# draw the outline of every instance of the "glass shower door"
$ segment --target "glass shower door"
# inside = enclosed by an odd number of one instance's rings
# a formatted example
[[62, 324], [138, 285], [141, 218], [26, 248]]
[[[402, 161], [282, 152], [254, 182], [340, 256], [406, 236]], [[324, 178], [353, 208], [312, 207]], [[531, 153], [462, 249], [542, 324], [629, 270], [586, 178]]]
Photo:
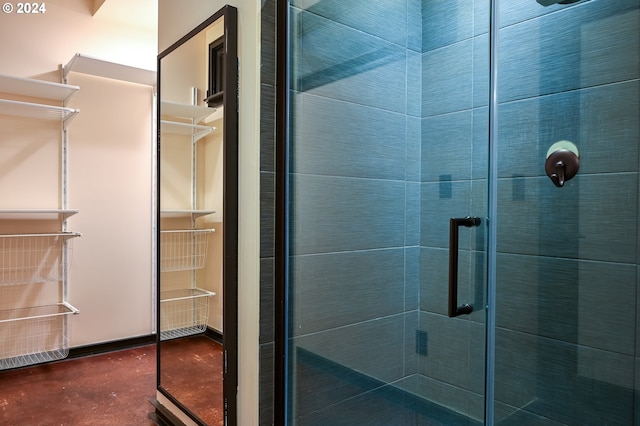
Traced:
[[[490, 1], [292, 0], [290, 5], [289, 268], [288, 273], [287, 424], [306, 425], [464, 425], [485, 423], [505, 425], [640, 425], [635, 392], [640, 381], [638, 347], [640, 313], [638, 200], [640, 168], [640, 0], [587, 0], [561, 3], [550, 0], [494, 0], [498, 18], [494, 32], [497, 73], [496, 98], [490, 98]], [[555, 157], [553, 146], [580, 160], [576, 176], [561, 178], [568, 165]], [[496, 230], [495, 251], [487, 252], [489, 219]], [[470, 304], [473, 311], [449, 318], [450, 308]], [[489, 106], [494, 114], [491, 143], [489, 136]], [[450, 285], [451, 272], [457, 272], [457, 286]], [[458, 290], [452, 304], [450, 288]], [[496, 210], [489, 213], [489, 197]]]
[[[347, 425], [482, 424], [484, 415], [487, 194], [489, 35], [489, 1], [322, 1], [292, 0], [290, 10], [289, 261], [288, 280], [287, 397], [289, 425]], [[449, 318], [450, 287], [453, 307], [469, 304], [473, 311]], [[457, 275], [457, 282], [448, 282], [451, 274]]]
[[[638, 294], [638, 191], [640, 2], [636, 0], [594, 0], [544, 7], [535, 0], [499, 0], [498, 69], [498, 178], [495, 399], [495, 423], [506, 425], [633, 425], [639, 422], [634, 394], [638, 381], [637, 322]], [[577, 147], [581, 165], [577, 175], [559, 188], [545, 173], [548, 150], [556, 141], [571, 141]]]

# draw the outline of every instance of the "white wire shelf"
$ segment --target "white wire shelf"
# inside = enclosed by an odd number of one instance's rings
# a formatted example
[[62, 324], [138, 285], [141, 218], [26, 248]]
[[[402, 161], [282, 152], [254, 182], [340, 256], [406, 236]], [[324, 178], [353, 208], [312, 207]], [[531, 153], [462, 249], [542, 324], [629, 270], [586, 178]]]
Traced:
[[68, 124], [72, 118], [79, 113], [79, 110], [72, 108], [32, 103], [12, 100], [0, 99], [0, 115], [5, 115], [23, 117], [34, 119], [50, 121], [59, 121]]
[[162, 218], [168, 218], [191, 217], [192, 219], [196, 219], [200, 217], [216, 213], [216, 210], [162, 210], [160, 213]]
[[198, 288], [189, 288], [185, 289], [181, 289], [161, 292], [161, 303], [192, 299], [200, 297], [212, 297], [217, 293], [206, 290]]
[[161, 272], [179, 271], [199, 269], [203, 268], [206, 264], [208, 244], [208, 235], [216, 231], [213, 229], [189, 229], [187, 230], [166, 230], [160, 232], [160, 258]]
[[162, 303], [161, 314], [160, 336], [161, 340], [168, 340], [203, 333], [206, 329], [209, 312], [209, 298], [215, 296], [214, 292], [196, 288], [169, 291], [165, 292], [161, 292], [160, 298]]
[[0, 311], [0, 369], [14, 368], [44, 362], [62, 359], [68, 357], [68, 336], [69, 330], [68, 315], [80, 313], [77, 309], [66, 302], [52, 305], [6, 310]]
[[51, 82], [5, 75], [0, 75], [0, 92], [4, 93], [34, 97], [64, 102], [79, 90], [79, 86]]
[[65, 273], [70, 263], [72, 250], [67, 240], [81, 235], [79, 233], [65, 232], [60, 233], [24, 234], [0, 234], [0, 285], [6, 285], [40, 283], [63, 280]]
[[192, 136], [195, 142], [196, 141], [209, 134], [215, 131], [216, 127], [209, 126], [185, 123], [165, 120], [161, 120], [161, 132], [167, 134], [183, 135]]
[[212, 108], [207, 106], [190, 105], [167, 101], [161, 101], [160, 110], [161, 115], [190, 119], [198, 122], [216, 112], [216, 108]]

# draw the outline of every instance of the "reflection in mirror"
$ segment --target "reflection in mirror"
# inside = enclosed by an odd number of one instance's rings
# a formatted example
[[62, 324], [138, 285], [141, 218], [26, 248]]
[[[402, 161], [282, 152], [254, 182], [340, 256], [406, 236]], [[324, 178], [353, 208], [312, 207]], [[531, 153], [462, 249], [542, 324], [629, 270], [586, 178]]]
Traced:
[[225, 109], [224, 105], [225, 15], [219, 12], [194, 31], [159, 56], [159, 117], [160, 137], [158, 142], [159, 182], [158, 292], [159, 296], [158, 389], [197, 422], [202, 424], [215, 425], [224, 423], [223, 360], [225, 336], [223, 304], [225, 288], [224, 264], [225, 202], [225, 145], [237, 143], [225, 139]]

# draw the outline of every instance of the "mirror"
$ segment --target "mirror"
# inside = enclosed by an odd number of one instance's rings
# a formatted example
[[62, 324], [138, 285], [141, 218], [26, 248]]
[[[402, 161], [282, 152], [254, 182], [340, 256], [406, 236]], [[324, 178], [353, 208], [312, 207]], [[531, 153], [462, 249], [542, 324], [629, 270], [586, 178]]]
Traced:
[[237, 385], [237, 131], [237, 17], [235, 8], [227, 5], [158, 56], [158, 195], [157, 274], [158, 390], [195, 422], [202, 425], [235, 424], [235, 392]]

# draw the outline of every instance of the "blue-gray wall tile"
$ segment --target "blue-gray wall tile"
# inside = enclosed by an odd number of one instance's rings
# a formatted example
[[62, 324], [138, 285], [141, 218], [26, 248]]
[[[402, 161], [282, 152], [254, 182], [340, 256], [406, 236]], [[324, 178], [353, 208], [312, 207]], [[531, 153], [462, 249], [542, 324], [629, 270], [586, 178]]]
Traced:
[[291, 180], [291, 191], [294, 202], [291, 214], [291, 255], [394, 247], [401, 247], [404, 241], [405, 182], [301, 175], [292, 175]]
[[496, 319], [498, 327], [508, 328], [517, 331], [630, 355], [634, 355], [636, 328], [635, 320], [636, 312], [635, 304], [627, 302], [636, 300], [636, 266], [603, 262], [594, 262], [546, 257], [500, 254], [498, 258]]
[[292, 111], [294, 123], [292, 127], [291, 172], [298, 173], [404, 180], [407, 149], [407, 124], [405, 116], [378, 109], [307, 94], [297, 94], [293, 99]]
[[[275, 402], [274, 387], [275, 382], [274, 371], [274, 336], [275, 318], [273, 314], [275, 306], [274, 290], [275, 278], [272, 258], [267, 257], [274, 245], [275, 233], [262, 231], [265, 229], [272, 229], [275, 222], [274, 207], [274, 186], [260, 184], [260, 227], [261, 231], [260, 238], [261, 251], [260, 256], [260, 340], [259, 379], [259, 425], [271, 425], [274, 421]], [[260, 172], [275, 172], [275, 91], [274, 87], [276, 79], [276, 39], [275, 0], [265, 0], [261, 13], [261, 57], [260, 130]]]
[[581, 161], [580, 174], [624, 172], [638, 172], [638, 142], [640, 135], [639, 108], [640, 86], [637, 81], [614, 84], [503, 104], [499, 108], [499, 128], [498, 132], [499, 160], [499, 177], [510, 177], [514, 174], [525, 176], [544, 176], [544, 164], [548, 148], [554, 143], [561, 140], [573, 141], [579, 149]]
[[275, 289], [274, 258], [260, 258], [260, 331], [259, 338], [260, 344], [272, 343], [275, 339], [275, 334], [274, 330], [275, 322]]
[[499, 26], [502, 27], [513, 25], [517, 23], [529, 20], [552, 12], [556, 12], [560, 10], [567, 9], [575, 5], [570, 4], [566, 5], [557, 4], [549, 6], [542, 6], [535, 0], [498, 0], [498, 8]]
[[424, 376], [476, 393], [482, 393], [484, 388], [484, 378], [482, 374], [478, 375], [471, 372], [475, 370], [484, 370], [484, 347], [481, 343], [484, 338], [484, 325], [457, 318], [452, 319], [442, 315], [427, 313], [423, 311], [420, 314], [420, 329], [428, 333], [428, 355], [419, 357], [419, 372]]
[[407, 0], [407, 48], [416, 52], [422, 52], [422, 8], [423, 0]]
[[640, 54], [637, 41], [640, 33], [637, 15], [637, 0], [621, 0], [613, 2], [591, 1], [579, 7], [574, 7], [500, 30], [498, 95], [501, 102], [532, 97], [637, 78], [640, 67]]
[[489, 76], [490, 78], [490, 65], [489, 61], [490, 55], [489, 34], [484, 34], [473, 37], [473, 90], [473, 107], [479, 107], [488, 106], [491, 94], [490, 93]]
[[[634, 402], [636, 407], [640, 406], [640, 392], [637, 391], [640, 390], [640, 358], [636, 357], [635, 360], [635, 400]], [[634, 410], [635, 414], [634, 418], [635, 422], [634, 424], [640, 424], [640, 410]]]
[[421, 176], [423, 182], [438, 182], [440, 175], [449, 174], [454, 181], [471, 179], [471, 171], [473, 159], [472, 143], [473, 139], [473, 115], [472, 110], [464, 111], [424, 118], [422, 122], [422, 148], [421, 161], [422, 165]]
[[579, 128], [575, 142], [580, 150], [581, 166], [581, 173], [638, 172], [638, 164], [636, 160], [639, 151], [638, 144], [640, 137], [640, 83], [636, 80], [629, 82], [607, 85], [581, 91], [580, 113], [576, 124]]
[[262, 84], [260, 98], [260, 139], [261, 143], [260, 150], [260, 171], [275, 171], [275, 117], [276, 113], [275, 90], [273, 86]]
[[[448, 311], [449, 250], [426, 248], [422, 248], [420, 252], [420, 309], [425, 312], [436, 313], [446, 316]], [[475, 251], [460, 250], [458, 254], [458, 296], [457, 305], [463, 304], [469, 304], [475, 309], [472, 313], [461, 318], [483, 323], [485, 314], [484, 309], [484, 296], [486, 292], [485, 271], [484, 263], [485, 259], [484, 253]]]
[[[449, 248], [449, 227], [451, 218], [471, 216], [478, 216], [471, 208], [472, 185], [470, 181], [452, 181], [442, 180], [441, 182], [431, 183], [423, 183], [421, 193], [421, 245], [429, 247]], [[471, 249], [472, 235], [476, 230], [465, 228], [459, 232], [459, 248], [464, 249]]]
[[422, 112], [423, 117], [470, 109], [473, 101], [473, 70], [474, 48], [473, 40], [469, 39], [461, 42], [428, 52], [423, 54]]
[[629, 263], [635, 263], [637, 256], [638, 206], [637, 174], [598, 174], [575, 177], [562, 188], [556, 188], [548, 178], [526, 178], [519, 182], [512, 178], [498, 181], [498, 203], [501, 207], [497, 241], [498, 251], [502, 252]]
[[[640, 332], [640, 265], [636, 265], [636, 274], [637, 278], [636, 291], [636, 305], [635, 305], [637, 313], [636, 314], [636, 348], [640, 347]], [[640, 354], [636, 353], [636, 356], [640, 356]]]
[[423, 51], [428, 51], [443, 47], [472, 37], [474, 29], [474, 2], [466, 0], [452, 0], [448, 1], [422, 1], [422, 28], [423, 32], [422, 43]]
[[260, 52], [261, 58], [260, 73], [261, 83], [274, 86], [276, 79], [276, 0], [263, 0], [260, 14], [261, 20], [261, 43]]
[[[436, 313], [447, 316], [448, 310], [448, 296], [449, 250], [426, 248], [422, 248], [420, 260], [421, 277], [420, 282], [420, 310], [432, 313]], [[468, 251], [461, 251], [459, 256], [458, 299], [461, 303], [469, 303], [469, 274], [466, 272], [469, 266], [470, 256]]]
[[340, 0], [325, 0], [321, 1], [311, 0], [293, 0], [291, 4], [312, 14], [321, 16], [327, 19], [389, 41], [406, 48], [407, 30], [407, 6], [406, 1], [388, 0], [378, 0], [374, 2], [367, 0], [352, 0], [348, 2]]
[[488, 162], [489, 152], [489, 107], [482, 107], [473, 109], [473, 121], [472, 125], [473, 137], [472, 174], [473, 179], [488, 179], [489, 166]]
[[275, 173], [271, 172], [260, 172], [260, 183], [262, 192], [260, 200], [260, 258], [273, 257], [275, 252]]
[[565, 424], [595, 425], [610, 424], [632, 424], [634, 415], [633, 378], [629, 373], [634, 367], [634, 358], [608, 351], [603, 351], [527, 334], [498, 329], [496, 361], [496, 397], [498, 401], [550, 418]]
[[419, 312], [417, 308], [415, 310], [409, 311], [404, 315], [404, 344], [405, 346], [403, 362], [404, 367], [403, 378], [414, 376], [418, 373], [418, 364], [420, 355], [418, 355], [417, 350], [416, 333], [420, 330], [419, 317]]
[[314, 255], [296, 256], [291, 259], [290, 280], [293, 307], [290, 312], [291, 334], [295, 336], [317, 332], [403, 312], [405, 303], [405, 280], [404, 273], [405, 261], [403, 249], [389, 249]]
[[274, 366], [274, 343], [268, 344], [261, 344], [259, 350], [260, 373], [259, 392], [259, 422], [260, 426], [274, 425], [274, 385], [275, 381]]
[[407, 53], [407, 69], [406, 73], [407, 87], [406, 86], [407, 92], [406, 98], [407, 106], [407, 115], [415, 117], [421, 117], [422, 99], [422, 54], [408, 50]]
[[537, 364], [537, 358], [540, 351], [540, 338], [506, 329], [497, 328], [495, 338], [496, 343], [495, 356], [495, 395], [496, 403], [502, 403], [520, 409], [535, 401], [537, 396], [536, 382], [538, 377]]
[[421, 207], [420, 200], [421, 193], [419, 183], [407, 182], [405, 186], [406, 195], [405, 216], [405, 240], [404, 244], [407, 246], [418, 246], [420, 243], [420, 211]]
[[420, 182], [421, 178], [421, 171], [422, 133], [422, 121], [419, 117], [406, 116], [406, 149], [405, 176], [406, 181], [411, 182]]
[[298, 18], [300, 30], [299, 38], [291, 48], [296, 50], [291, 74], [294, 81], [292, 87], [296, 90], [402, 113], [406, 113], [407, 107], [406, 97], [407, 81], [407, 53], [405, 48], [360, 31], [356, 30], [307, 12], [302, 12], [302, 16]]
[[474, 0], [474, 35], [485, 34], [489, 32], [490, 24], [490, 8], [491, 2], [488, 0]]

